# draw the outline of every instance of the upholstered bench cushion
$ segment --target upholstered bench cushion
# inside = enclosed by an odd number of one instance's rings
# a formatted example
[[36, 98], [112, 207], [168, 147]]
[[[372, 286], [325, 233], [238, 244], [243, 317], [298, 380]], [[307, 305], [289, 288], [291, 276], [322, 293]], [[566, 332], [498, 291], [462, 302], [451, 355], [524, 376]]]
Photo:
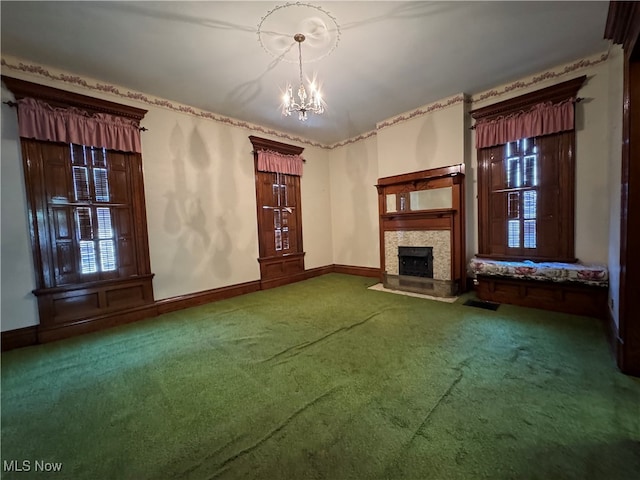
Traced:
[[608, 286], [608, 269], [606, 265], [594, 264], [548, 262], [518, 261], [499, 261], [473, 257], [469, 265], [469, 272], [472, 277], [480, 275], [559, 282], [571, 282], [604, 287]]

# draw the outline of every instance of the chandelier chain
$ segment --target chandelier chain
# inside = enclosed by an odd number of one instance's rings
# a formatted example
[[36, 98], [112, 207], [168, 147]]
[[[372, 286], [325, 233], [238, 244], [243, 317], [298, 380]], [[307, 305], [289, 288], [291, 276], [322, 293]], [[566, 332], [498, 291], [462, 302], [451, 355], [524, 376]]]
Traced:
[[301, 45], [302, 41], [298, 41], [299, 57], [299, 71], [300, 81], [300, 85], [303, 85], [302, 63]]

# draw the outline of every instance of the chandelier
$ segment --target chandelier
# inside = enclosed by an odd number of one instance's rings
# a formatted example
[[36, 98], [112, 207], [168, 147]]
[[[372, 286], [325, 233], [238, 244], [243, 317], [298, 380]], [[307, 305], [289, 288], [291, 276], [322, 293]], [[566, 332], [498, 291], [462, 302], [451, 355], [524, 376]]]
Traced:
[[305, 35], [298, 33], [293, 38], [298, 44], [299, 56], [299, 87], [297, 93], [297, 101], [294, 96], [291, 84], [288, 84], [283, 98], [282, 114], [289, 117], [293, 112], [298, 112], [298, 117], [300, 121], [306, 121], [308, 112], [314, 113], [318, 115], [322, 114], [324, 111], [323, 101], [321, 95], [314, 82], [310, 82], [308, 95], [303, 82], [301, 44], [305, 39]]

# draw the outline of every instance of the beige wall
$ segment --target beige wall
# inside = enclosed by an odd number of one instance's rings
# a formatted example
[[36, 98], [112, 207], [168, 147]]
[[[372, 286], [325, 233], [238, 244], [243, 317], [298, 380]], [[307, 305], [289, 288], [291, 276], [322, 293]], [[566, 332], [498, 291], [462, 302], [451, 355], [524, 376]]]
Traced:
[[333, 229], [333, 263], [347, 265], [379, 268], [380, 264], [377, 194], [376, 188], [378, 164], [376, 135], [332, 150], [330, 154], [331, 178], [331, 214]]
[[[1, 208], [1, 247], [0, 256], [1, 284], [0, 319], [2, 331], [38, 324], [37, 304], [35, 297], [30, 293], [35, 287], [35, 277], [31, 252], [31, 243], [27, 218], [26, 196], [18, 135], [16, 110], [2, 103], [1, 114], [1, 127], [2, 131], [1, 152], [0, 202]], [[2, 102], [13, 98], [11, 94], [2, 87]]]
[[260, 276], [257, 261], [257, 237], [255, 191], [252, 150], [246, 131], [207, 120], [152, 107], [142, 122], [150, 130], [142, 134], [143, 159], [151, 266], [154, 273], [154, 292], [157, 299], [165, 298], [253, 280]]
[[306, 146], [303, 155], [306, 161], [304, 165], [304, 173], [301, 181], [303, 237], [304, 249], [306, 253], [305, 258], [305, 268], [309, 269], [334, 264], [333, 257], [331, 202], [330, 151], [312, 146]]
[[[461, 100], [450, 105], [435, 109], [425, 114], [378, 129], [377, 133], [378, 155], [378, 177], [383, 177], [463, 163], [464, 159], [464, 104]], [[430, 104], [419, 109], [425, 111], [433, 108], [434, 104]], [[450, 99], [445, 99], [435, 103], [446, 105]], [[394, 117], [378, 125], [395, 121], [399, 117]]]
[[[284, 141], [260, 132], [149, 105], [26, 74], [14, 74], [19, 78], [142, 108], [149, 110], [141, 124], [149, 130], [142, 133], [142, 150], [150, 253], [155, 299], [162, 299], [259, 279], [255, 184], [252, 149], [248, 136], [253, 135]], [[2, 331], [38, 324], [35, 298], [30, 292], [35, 286], [27, 222], [26, 198], [21, 167], [15, 110], [3, 105], [2, 110], [2, 298]], [[306, 161], [302, 180], [302, 216], [306, 269], [333, 264], [329, 161], [328, 150], [302, 144]], [[3, 99], [12, 97], [3, 87]]]

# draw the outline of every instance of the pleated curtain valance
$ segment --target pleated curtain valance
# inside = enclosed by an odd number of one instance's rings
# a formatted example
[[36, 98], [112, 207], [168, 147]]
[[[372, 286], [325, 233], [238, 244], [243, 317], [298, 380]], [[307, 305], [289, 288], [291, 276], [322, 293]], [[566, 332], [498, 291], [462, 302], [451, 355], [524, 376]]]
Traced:
[[298, 176], [302, 176], [303, 164], [303, 158], [299, 155], [287, 155], [269, 150], [258, 150], [257, 155], [257, 167], [259, 171], [268, 172], [280, 173]]
[[575, 98], [571, 98], [559, 103], [544, 102], [538, 104], [527, 110], [500, 117], [495, 117], [491, 119], [480, 119], [475, 123], [476, 135], [476, 148], [482, 148], [505, 144], [514, 141], [524, 138], [528, 138], [551, 134], [575, 129]]
[[141, 143], [138, 122], [132, 119], [105, 113], [96, 113], [92, 114], [74, 107], [62, 108], [54, 107], [43, 101], [28, 97], [18, 100], [18, 113], [19, 133], [21, 137], [39, 140], [78, 144], [126, 152], [141, 153]]

